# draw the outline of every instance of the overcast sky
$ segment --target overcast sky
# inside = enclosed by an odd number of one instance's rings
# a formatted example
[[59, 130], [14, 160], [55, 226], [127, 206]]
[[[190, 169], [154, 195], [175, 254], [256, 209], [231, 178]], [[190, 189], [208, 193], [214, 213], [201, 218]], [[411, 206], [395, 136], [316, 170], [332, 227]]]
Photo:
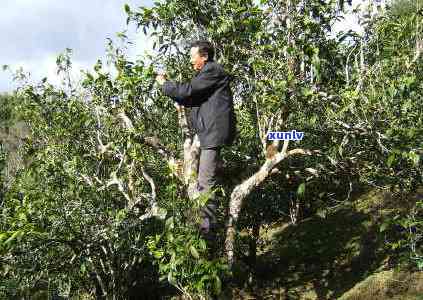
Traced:
[[[128, 29], [128, 37], [136, 43], [129, 53], [131, 58], [143, 53], [146, 48], [152, 45], [142, 33], [136, 33], [133, 25], [127, 28], [126, 23], [126, 15], [123, 8], [125, 2], [133, 8], [140, 6], [152, 6], [153, 0], [41, 0], [0, 0], [0, 11], [2, 15], [0, 19], [0, 35], [3, 39], [0, 49], [0, 66], [7, 64], [16, 69], [21, 66], [30, 73], [35, 82], [46, 76], [53, 83], [58, 83], [55, 60], [58, 54], [70, 47], [73, 51], [73, 73], [75, 77], [79, 76], [81, 69], [91, 69], [97, 59], [105, 57], [105, 46], [107, 37], [115, 38], [116, 33]], [[0, 67], [0, 92], [10, 91], [15, 87], [12, 83], [10, 72], [3, 72]], [[352, 16], [348, 16], [337, 25], [338, 30], [357, 29], [356, 19]], [[355, 0], [356, 5], [363, 0]]]
[[[14, 68], [21, 66], [30, 73], [36, 81], [47, 75], [50, 81], [55, 82], [55, 61], [58, 54], [70, 47], [73, 51], [72, 61], [75, 73], [79, 73], [79, 69], [87, 69], [92, 67], [98, 58], [105, 58], [105, 46], [107, 37], [115, 39], [117, 32], [128, 29], [128, 35], [136, 44], [129, 53], [133, 58], [137, 54], [141, 54], [148, 43], [143, 33], [136, 33], [135, 26], [126, 27], [126, 15], [123, 9], [125, 2], [133, 8], [140, 6], [151, 6], [153, 0], [76, 0], [69, 1], [63, 0], [0, 0], [0, 36], [4, 38], [0, 48], [0, 66], [6, 64]], [[14, 88], [10, 74], [0, 69], [0, 92], [9, 91]]]

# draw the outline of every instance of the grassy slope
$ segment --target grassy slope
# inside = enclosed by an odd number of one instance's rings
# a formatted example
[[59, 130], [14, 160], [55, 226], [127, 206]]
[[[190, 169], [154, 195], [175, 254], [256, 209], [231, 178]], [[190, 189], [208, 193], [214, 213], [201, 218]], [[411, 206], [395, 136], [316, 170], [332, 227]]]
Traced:
[[[387, 250], [385, 233], [379, 233], [380, 224], [385, 217], [395, 212], [407, 208], [416, 198], [398, 200], [373, 190], [360, 195], [350, 206], [345, 205], [324, 217], [316, 216], [306, 219], [295, 226], [284, 223], [276, 224], [261, 234], [265, 247], [259, 255], [256, 270], [256, 284], [248, 288], [242, 283], [247, 280], [241, 276], [248, 272], [240, 272], [238, 288], [233, 288], [224, 298], [253, 299], [341, 299], [345, 300], [360, 299], [423, 299], [423, 274], [392, 270], [392, 266], [397, 263]], [[423, 188], [418, 195], [423, 196]]]

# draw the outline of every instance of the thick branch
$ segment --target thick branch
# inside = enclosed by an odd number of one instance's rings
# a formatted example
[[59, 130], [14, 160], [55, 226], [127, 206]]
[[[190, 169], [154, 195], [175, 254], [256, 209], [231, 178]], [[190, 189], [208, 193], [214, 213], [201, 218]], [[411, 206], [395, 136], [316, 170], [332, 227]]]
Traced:
[[125, 112], [121, 111], [123, 112], [118, 113], [117, 115], [120, 120], [121, 120], [123, 125], [125, 129], [129, 131], [133, 131], [134, 129], [133, 123], [132, 122], [128, 116], [127, 116]]
[[232, 266], [234, 259], [234, 252], [235, 226], [239, 216], [239, 213], [242, 207], [243, 201], [247, 195], [251, 193], [253, 189], [259, 185], [270, 175], [272, 170], [276, 165], [289, 156], [298, 155], [311, 155], [319, 152], [320, 151], [315, 151], [303, 149], [294, 149], [287, 152], [288, 141], [284, 141], [283, 150], [275, 155], [272, 159], [267, 159], [260, 169], [253, 175], [242, 183], [235, 187], [231, 195], [229, 207], [229, 216], [227, 224], [227, 231], [225, 243], [225, 247], [228, 263]]
[[[161, 155], [167, 160], [168, 160], [174, 157], [173, 156], [169, 150], [163, 145], [157, 137], [146, 137], [136, 134], [135, 133], [134, 138], [138, 143], [141, 143], [149, 146], [153, 148]], [[124, 113], [126, 112], [121, 112], [117, 114], [118, 117], [121, 121], [125, 129], [131, 132], [135, 131], [134, 130], [134, 127], [132, 122], [129, 117]]]
[[183, 136], [184, 139], [191, 138], [192, 136], [190, 131], [186, 114], [185, 107], [175, 103], [175, 105], [178, 115], [179, 124], [182, 130]]
[[138, 134], [134, 136], [135, 141], [139, 143], [144, 144], [152, 148], [158, 152], [161, 156], [167, 160], [174, 159], [174, 157], [172, 153], [160, 142], [159, 138], [155, 137], [156, 136], [150, 137], [145, 137]]
[[89, 248], [87, 250], [87, 260], [91, 265], [94, 272], [93, 273], [95, 274], [97, 282], [101, 289], [102, 296], [107, 296], [107, 293], [104, 282], [103, 281], [99, 274], [99, 273], [91, 257], [91, 254]]
[[141, 170], [144, 177], [150, 185], [151, 186], [151, 190], [150, 205], [152, 208], [157, 206], [156, 199], [156, 187], [154, 182], [151, 176], [147, 173], [143, 167], [142, 166]]
[[200, 143], [199, 139], [197, 135], [195, 135], [191, 144], [191, 139], [187, 138], [184, 143], [184, 182], [188, 187], [188, 195], [191, 200], [196, 197], [195, 193], [196, 189], [196, 185], [198, 169], [200, 150]]

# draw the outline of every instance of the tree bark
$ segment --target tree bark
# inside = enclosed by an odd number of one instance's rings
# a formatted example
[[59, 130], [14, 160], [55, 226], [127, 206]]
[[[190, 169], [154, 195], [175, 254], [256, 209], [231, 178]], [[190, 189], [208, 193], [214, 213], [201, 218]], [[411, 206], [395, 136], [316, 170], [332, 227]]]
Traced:
[[311, 155], [314, 153], [318, 153], [318, 151], [314, 151], [302, 149], [294, 149], [287, 152], [288, 141], [285, 141], [283, 149], [270, 159], [267, 159], [260, 169], [252, 176], [237, 186], [235, 188], [231, 194], [229, 206], [229, 215], [226, 227], [225, 252], [229, 266], [232, 267], [234, 260], [234, 247], [236, 228], [235, 230], [236, 223], [239, 217], [239, 213], [243, 205], [244, 199], [251, 193], [253, 189], [259, 185], [270, 175], [273, 168], [284, 159], [290, 156], [299, 154], [302, 155]]

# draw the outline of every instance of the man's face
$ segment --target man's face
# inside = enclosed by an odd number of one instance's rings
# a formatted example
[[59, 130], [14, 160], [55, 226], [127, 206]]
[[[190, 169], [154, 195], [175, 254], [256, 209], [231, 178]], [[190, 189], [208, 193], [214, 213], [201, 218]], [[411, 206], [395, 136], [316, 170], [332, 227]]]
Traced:
[[206, 62], [208, 58], [200, 55], [198, 47], [192, 47], [190, 52], [191, 58], [191, 63], [193, 66], [194, 70], [199, 71], [202, 69]]

